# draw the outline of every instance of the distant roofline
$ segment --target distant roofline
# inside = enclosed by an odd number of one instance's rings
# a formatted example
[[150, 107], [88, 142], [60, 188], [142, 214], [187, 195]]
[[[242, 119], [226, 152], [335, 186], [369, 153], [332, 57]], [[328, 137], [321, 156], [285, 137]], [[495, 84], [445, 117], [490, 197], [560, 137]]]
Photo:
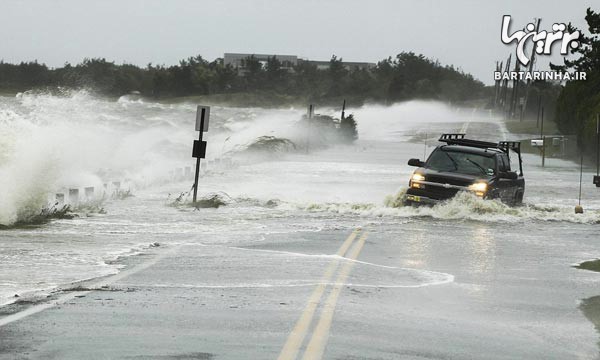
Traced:
[[298, 58], [298, 56], [296, 55], [276, 54], [269, 54], [251, 53], [224, 53], [224, 56], [230, 55], [231, 56], [252, 56], [252, 55], [260, 57], [271, 57], [275, 56], [276, 57], [280, 56], [284, 57], [294, 57]]
[[[290, 57], [295, 58], [299, 61], [325, 65], [330, 63], [330, 60], [313, 60], [300, 56], [296, 55], [282, 54], [275, 54], [253, 53], [247, 53], [225, 52], [223, 59], [226, 56], [244, 57], [248, 57], [253, 55], [257, 57]], [[358, 65], [375, 66], [378, 64], [371, 62], [349, 61], [345, 61], [344, 62], [342, 58], [342, 63], [346, 65]]]
[[[377, 63], [367, 62], [346, 61], [345, 61], [340, 61], [344, 64], [353, 65], [373, 65], [373, 66], [377, 65]], [[300, 59], [299, 57], [299, 60], [307, 62], [316, 63], [329, 64], [331, 60], [320, 60]]]

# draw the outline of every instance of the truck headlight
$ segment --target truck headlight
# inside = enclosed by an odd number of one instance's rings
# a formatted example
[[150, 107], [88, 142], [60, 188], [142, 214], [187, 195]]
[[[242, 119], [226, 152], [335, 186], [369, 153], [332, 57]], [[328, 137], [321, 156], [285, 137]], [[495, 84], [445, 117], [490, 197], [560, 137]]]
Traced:
[[422, 174], [416, 173], [413, 174], [411, 179], [414, 181], [424, 181], [425, 179], [425, 178]]
[[425, 186], [423, 185], [422, 185], [418, 182], [425, 180], [425, 177], [422, 175], [418, 173], [414, 173], [411, 178], [411, 180], [409, 183], [409, 187], [414, 188], [421, 188]]
[[468, 187], [468, 189], [474, 192], [478, 196], [483, 197], [483, 196], [487, 190], [487, 188], [488, 184], [484, 182], [476, 182]]

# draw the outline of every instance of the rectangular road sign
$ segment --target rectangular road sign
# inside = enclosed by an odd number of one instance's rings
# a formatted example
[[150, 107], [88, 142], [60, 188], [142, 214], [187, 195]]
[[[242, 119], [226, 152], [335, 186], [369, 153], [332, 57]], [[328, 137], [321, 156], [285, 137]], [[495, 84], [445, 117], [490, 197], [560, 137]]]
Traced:
[[[208, 106], [200, 106], [200, 104], [197, 108], [196, 120], [195, 129], [197, 131], [201, 131], [205, 132], [208, 131], [208, 127], [210, 114], [210, 107]], [[203, 122], [203, 128], [201, 129], [202, 124]]]
[[193, 148], [192, 157], [199, 158], [205, 158], [206, 152], [207, 142], [205, 141], [201, 141], [195, 140], [193, 146]]

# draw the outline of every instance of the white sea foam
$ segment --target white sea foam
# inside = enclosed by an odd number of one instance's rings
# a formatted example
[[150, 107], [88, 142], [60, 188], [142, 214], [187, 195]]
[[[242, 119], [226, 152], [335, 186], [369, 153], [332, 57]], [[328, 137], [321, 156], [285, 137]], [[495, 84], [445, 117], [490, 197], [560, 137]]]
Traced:
[[289, 206], [311, 212], [325, 212], [363, 216], [413, 218], [428, 218], [450, 220], [470, 220], [486, 222], [515, 222], [538, 221], [560, 221], [584, 224], [600, 224], [600, 209], [590, 209], [583, 214], [575, 214], [572, 206], [562, 205], [538, 205], [525, 203], [521, 206], [511, 207], [497, 200], [485, 200], [466, 192], [461, 192], [451, 199], [434, 206], [427, 206], [415, 207], [403, 204], [402, 199], [406, 192], [405, 187], [395, 195], [389, 195], [381, 205], [370, 203], [322, 203], [300, 204], [286, 204], [281, 206]]

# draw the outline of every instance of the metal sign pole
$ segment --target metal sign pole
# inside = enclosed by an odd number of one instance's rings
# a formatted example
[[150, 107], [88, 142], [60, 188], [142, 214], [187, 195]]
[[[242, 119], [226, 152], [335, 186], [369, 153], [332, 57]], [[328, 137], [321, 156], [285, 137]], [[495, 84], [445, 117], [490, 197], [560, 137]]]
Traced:
[[[197, 157], [196, 160], [195, 177], [194, 186], [193, 199], [193, 203], [196, 203], [197, 198], [198, 182], [199, 178], [200, 162], [201, 157]], [[201, 129], [199, 132], [199, 140], [198, 138], [199, 143], [202, 143], [203, 132]], [[202, 116], [200, 125], [202, 130], [204, 127], [204, 116]]]
[[198, 183], [199, 182], [200, 160], [201, 158], [205, 158], [206, 153], [206, 149], [207, 143], [201, 139], [203, 139], [203, 132], [208, 130], [208, 126], [210, 111], [210, 107], [206, 106], [198, 106], [197, 109], [195, 129], [197, 131], [199, 131], [199, 139], [196, 141], [194, 141], [192, 156], [196, 158], [195, 180], [194, 182], [193, 203], [196, 203], [197, 199]]

